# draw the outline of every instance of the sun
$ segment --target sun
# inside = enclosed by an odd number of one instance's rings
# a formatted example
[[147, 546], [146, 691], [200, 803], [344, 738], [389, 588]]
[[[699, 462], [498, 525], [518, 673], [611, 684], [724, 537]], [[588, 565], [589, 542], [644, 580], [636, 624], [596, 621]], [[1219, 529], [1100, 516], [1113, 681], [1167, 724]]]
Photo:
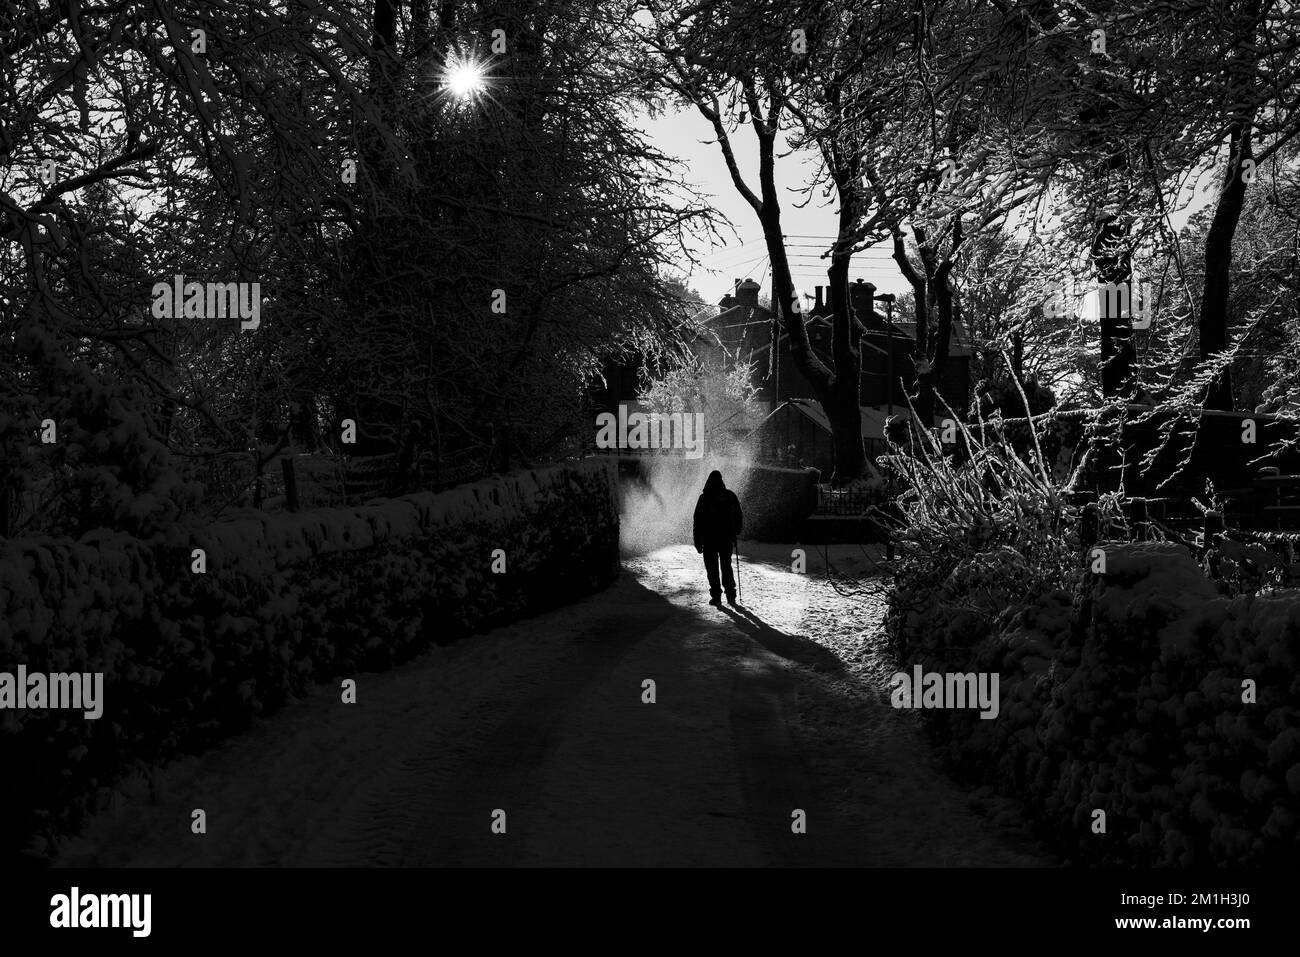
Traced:
[[484, 91], [486, 75], [483, 64], [472, 58], [464, 58], [454, 54], [447, 62], [444, 77], [444, 88], [458, 99], [469, 99]]

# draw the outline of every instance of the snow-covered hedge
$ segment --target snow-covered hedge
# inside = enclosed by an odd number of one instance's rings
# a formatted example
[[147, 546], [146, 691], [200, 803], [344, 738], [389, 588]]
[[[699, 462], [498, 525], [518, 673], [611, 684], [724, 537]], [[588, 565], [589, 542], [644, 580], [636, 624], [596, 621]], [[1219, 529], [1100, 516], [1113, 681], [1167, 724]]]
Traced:
[[816, 485], [819, 473], [814, 469], [800, 469], [755, 465], [750, 468], [746, 476], [742, 503], [744, 511], [744, 537], [767, 542], [776, 541], [783, 542], [799, 540], [804, 522], [817, 506]]
[[[974, 620], [968, 607], [992, 601], [976, 575], [952, 582], [927, 613], [905, 610], [890, 616], [896, 651], [904, 664], [923, 663], [927, 671], [999, 673], [1001, 709], [996, 720], [980, 720], [975, 711], [935, 710], [924, 712], [956, 769], [969, 780], [982, 781], [1023, 800], [1028, 813], [1072, 861], [1154, 866], [1294, 864], [1300, 840], [1300, 591], [1234, 599], [1221, 596], [1186, 552], [1171, 544], [1106, 545], [1106, 574], [1081, 570], [1071, 590], [1057, 590], [1001, 612], [993, 627], [966, 634]], [[1093, 833], [1094, 810], [1105, 810], [1106, 833]], [[1254, 681], [1255, 703], [1243, 702], [1244, 680]]]
[[[275, 515], [254, 513], [196, 531], [145, 542], [112, 533], [89, 536], [79, 542], [46, 538], [0, 541], [0, 672], [25, 664], [30, 672], [104, 672], [104, 714], [96, 721], [72, 711], [0, 710], [0, 765], [10, 773], [10, 785], [0, 789], [0, 820], [5, 821], [2, 850], [21, 849], [35, 833], [34, 852], [46, 851], [45, 838], [75, 829], [123, 770], [203, 748], [274, 710], [314, 682], [387, 668], [426, 648], [511, 618], [570, 601], [609, 583], [618, 569], [618, 527], [612, 463], [591, 460], [493, 478], [438, 494], [424, 493], [350, 509]], [[206, 550], [207, 574], [191, 573], [192, 548]]]

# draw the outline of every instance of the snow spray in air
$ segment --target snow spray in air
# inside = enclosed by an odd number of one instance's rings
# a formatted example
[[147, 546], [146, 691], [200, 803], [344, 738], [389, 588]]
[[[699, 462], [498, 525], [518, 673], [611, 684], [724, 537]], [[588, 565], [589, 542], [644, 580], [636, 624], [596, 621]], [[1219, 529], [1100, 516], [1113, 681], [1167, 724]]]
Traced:
[[635, 473], [621, 472], [619, 485], [620, 501], [620, 543], [623, 554], [642, 554], [670, 545], [691, 545], [694, 508], [708, 474], [715, 469], [720, 471], [728, 488], [736, 492], [743, 508], [751, 464], [749, 457], [706, 455], [699, 459], [691, 460], [673, 456], [647, 456], [637, 459]]

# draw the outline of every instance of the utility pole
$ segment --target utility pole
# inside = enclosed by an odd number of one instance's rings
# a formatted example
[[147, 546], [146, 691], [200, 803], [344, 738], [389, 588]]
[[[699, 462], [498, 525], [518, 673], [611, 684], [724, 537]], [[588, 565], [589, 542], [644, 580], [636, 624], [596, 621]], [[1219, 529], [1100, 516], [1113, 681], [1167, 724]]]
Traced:
[[887, 312], [885, 335], [887, 378], [887, 417], [892, 416], [893, 398], [893, 335], [892, 310], [895, 298], [894, 294], [887, 293], [872, 297], [874, 301], [886, 302]]
[[771, 380], [771, 391], [769, 403], [769, 413], [774, 412], [779, 404], [780, 374], [781, 356], [780, 358], [781, 324], [780, 304], [775, 298], [775, 285], [773, 291], [772, 306], [773, 320], [771, 334], [771, 343], [769, 353], [769, 364], [772, 371]]

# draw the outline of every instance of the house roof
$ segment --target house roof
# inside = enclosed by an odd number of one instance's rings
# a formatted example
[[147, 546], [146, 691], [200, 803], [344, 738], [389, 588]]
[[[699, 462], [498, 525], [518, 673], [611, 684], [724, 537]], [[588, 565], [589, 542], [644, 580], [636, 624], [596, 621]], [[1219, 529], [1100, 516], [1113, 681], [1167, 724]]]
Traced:
[[[729, 350], [737, 350], [745, 346], [748, 329], [755, 326], [769, 326], [775, 314], [774, 310], [762, 305], [748, 306], [738, 302], [729, 293], [718, 306], [720, 312], [703, 320], [701, 332], [709, 335]], [[916, 322], [896, 320], [888, 327], [873, 329], [859, 341], [863, 349], [882, 355], [886, 353], [883, 340], [886, 331], [895, 339], [915, 342]], [[954, 318], [948, 353], [949, 357], [968, 357], [974, 354], [974, 344], [962, 322]], [[805, 317], [806, 326], [811, 332], [822, 328], [829, 330], [831, 319], [828, 305], [821, 305], [819, 310], [810, 311]], [[749, 351], [753, 357], [761, 356], [770, 350], [770, 337], [764, 334], [763, 341]], [[876, 321], [883, 325], [886, 318], [873, 308]], [[788, 336], [782, 327], [779, 339], [783, 342]]]
[[[974, 352], [974, 344], [963, 324], [955, 318], [952, 322], [952, 329], [949, 347], [949, 356], [971, 356]], [[916, 322], [895, 321], [893, 325], [910, 339], [915, 340], [916, 328]]]
[[718, 328], [735, 325], [743, 326], [760, 322], [770, 322], [773, 314], [771, 310], [761, 305], [751, 306], [739, 304], [721, 310], [716, 315], [706, 321], [711, 327]]
[[700, 325], [700, 337], [708, 336], [730, 351], [737, 351], [746, 344], [747, 333], [750, 328], [758, 326], [766, 328], [770, 325], [773, 314], [771, 310], [761, 305], [751, 306], [737, 304], [720, 310], [716, 315], [706, 318]]
[[[964, 325], [960, 320], [954, 319], [952, 323], [951, 337], [949, 345], [949, 356], [971, 356], [974, 351], [973, 343]], [[891, 330], [894, 337], [915, 342], [916, 330], [916, 323], [912, 321], [893, 320]], [[814, 321], [830, 323], [830, 316], [813, 316]], [[871, 331], [877, 336], [883, 339], [884, 329]]]
[[[773, 411], [772, 416], [788, 407], [792, 411], [802, 415], [827, 432], [832, 432], [829, 420], [819, 403], [814, 400], [793, 398], [785, 401]], [[862, 418], [861, 425], [861, 434], [864, 439], [882, 440], [885, 436], [885, 425], [889, 415], [885, 409], [869, 406], [860, 406]], [[897, 416], [912, 417], [911, 409], [897, 408], [893, 414]]]
[[[974, 354], [974, 346], [964, 325], [958, 320], [953, 320], [948, 356], [953, 357], [970, 356]], [[892, 324], [892, 337], [898, 340], [915, 341], [916, 323], [895, 320]], [[861, 340], [861, 347], [883, 354], [885, 353], [883, 340], [885, 329], [873, 330]], [[822, 327], [829, 329], [831, 322], [829, 314], [812, 313], [807, 316], [805, 322], [810, 331]], [[756, 348], [755, 354], [762, 353], [768, 346]], [[783, 341], [788, 337], [783, 328], [780, 339]], [[770, 311], [764, 310], [768, 319], [772, 315]], [[871, 340], [880, 341], [879, 346]]]

